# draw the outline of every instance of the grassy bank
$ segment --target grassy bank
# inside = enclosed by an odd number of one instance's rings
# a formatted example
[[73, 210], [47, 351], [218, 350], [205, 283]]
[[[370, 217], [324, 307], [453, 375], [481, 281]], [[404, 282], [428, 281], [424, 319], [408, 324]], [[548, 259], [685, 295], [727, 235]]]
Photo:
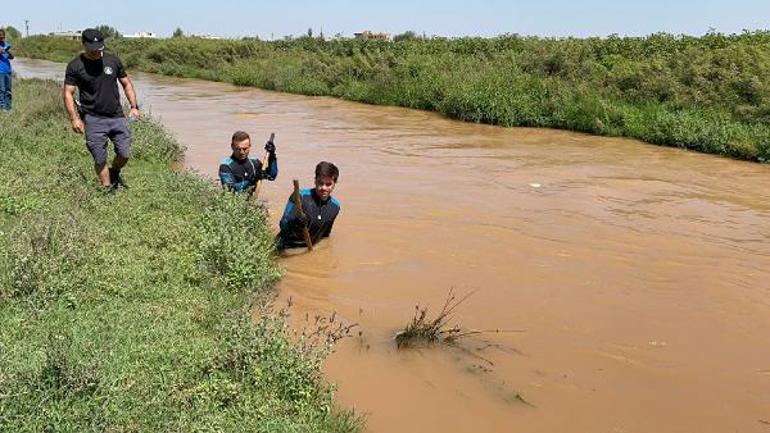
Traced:
[[332, 408], [332, 393], [318, 370], [325, 348], [300, 348], [290, 342], [283, 318], [264, 314], [258, 322], [251, 319], [251, 307], [268, 301], [279, 272], [273, 260], [272, 237], [262, 212], [191, 174], [171, 172], [169, 165], [181, 153], [178, 145], [159, 125], [148, 122], [135, 123], [135, 156], [124, 173], [132, 188], [107, 196], [97, 188], [90, 159], [80, 137], [70, 132], [64, 113], [59, 86], [47, 81], [17, 81], [14, 86], [14, 112], [0, 116], [0, 249], [0, 432], [209, 432], [291, 432], [356, 431], [356, 421]]
[[[531, 126], [573, 130], [602, 135], [634, 137], [655, 144], [674, 146], [761, 162], [770, 160], [770, 82], [770, 32], [753, 32], [730, 36], [714, 33], [698, 37], [658, 34], [642, 38], [546, 39], [511, 35], [494, 38], [409, 38], [395, 42], [303, 38], [287, 41], [266, 42], [255, 40], [208, 40], [181, 37], [164, 40], [109, 39], [108, 47], [119, 54], [129, 68], [163, 74], [229, 82], [234, 84], [311, 95], [329, 95], [367, 103], [410, 107], [435, 111], [457, 119], [506, 126]], [[16, 41], [18, 55], [61, 61], [68, 61], [79, 49], [79, 43], [46, 37], [33, 37]]]

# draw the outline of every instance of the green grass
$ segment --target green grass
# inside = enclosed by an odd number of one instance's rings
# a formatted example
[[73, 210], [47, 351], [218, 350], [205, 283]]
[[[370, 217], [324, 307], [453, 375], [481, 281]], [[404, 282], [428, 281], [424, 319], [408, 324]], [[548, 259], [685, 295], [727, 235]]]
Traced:
[[274, 295], [272, 287], [279, 275], [265, 212], [191, 174], [171, 172], [170, 165], [182, 153], [178, 143], [153, 121], [134, 123], [134, 157], [123, 172], [132, 189], [106, 196], [97, 186], [91, 162], [81, 138], [70, 131], [61, 101], [59, 86], [51, 82], [19, 80], [14, 85], [14, 112], [0, 115], [0, 251], [0, 432], [301, 432], [346, 432], [359, 430], [359, 422], [353, 415], [334, 409], [332, 388], [324, 382], [319, 366], [328, 347], [301, 347], [291, 342], [284, 319], [265, 312], [253, 321], [251, 308], [263, 308]]
[[[505, 126], [528, 126], [566, 129], [601, 135], [633, 137], [653, 143], [761, 162], [770, 162], [770, 85], [766, 79], [770, 74], [770, 32], [760, 31], [731, 35], [709, 33], [701, 37], [655, 34], [645, 37], [569, 38], [551, 39], [505, 35], [494, 38], [407, 38], [394, 42], [353, 40], [325, 40], [307, 37], [291, 40], [266, 42], [253, 39], [233, 40], [210, 40], [183, 37], [161, 40], [111, 39], [107, 45], [122, 58], [127, 67], [148, 72], [229, 82], [234, 84], [309, 95], [328, 95], [366, 103], [401, 106], [436, 111], [456, 119]], [[46, 37], [32, 37], [14, 41], [19, 55], [67, 62], [80, 48], [78, 42]]]

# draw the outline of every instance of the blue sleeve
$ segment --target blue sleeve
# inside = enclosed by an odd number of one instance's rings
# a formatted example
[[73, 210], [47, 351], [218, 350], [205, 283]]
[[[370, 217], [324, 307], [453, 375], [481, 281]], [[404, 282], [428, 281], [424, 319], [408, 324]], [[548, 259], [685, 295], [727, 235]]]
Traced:
[[277, 158], [268, 158], [268, 167], [264, 171], [261, 178], [273, 181], [277, 178], [278, 174], [278, 167]]
[[221, 164], [219, 170], [219, 175], [220, 181], [223, 187], [229, 190], [235, 190], [235, 183], [233, 175], [231, 170], [229, 166], [225, 164]]
[[295, 206], [293, 201], [290, 197], [287, 203], [282, 217], [280, 221], [280, 229], [283, 231], [287, 231], [291, 228], [291, 224], [293, 219]]

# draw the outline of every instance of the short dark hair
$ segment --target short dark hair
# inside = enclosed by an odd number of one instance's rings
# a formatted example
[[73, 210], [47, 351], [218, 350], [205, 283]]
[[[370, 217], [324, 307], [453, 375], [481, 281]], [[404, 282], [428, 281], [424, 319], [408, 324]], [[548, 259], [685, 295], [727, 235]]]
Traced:
[[317, 165], [315, 169], [315, 175], [316, 179], [323, 177], [331, 177], [336, 183], [339, 175], [339, 170], [333, 163], [325, 161], [320, 161]]
[[4, 28], [0, 28], [0, 34], [3, 34], [5, 37], [5, 30]]
[[239, 143], [250, 138], [249, 134], [247, 132], [238, 130], [234, 133], [231, 140], [231, 144]]

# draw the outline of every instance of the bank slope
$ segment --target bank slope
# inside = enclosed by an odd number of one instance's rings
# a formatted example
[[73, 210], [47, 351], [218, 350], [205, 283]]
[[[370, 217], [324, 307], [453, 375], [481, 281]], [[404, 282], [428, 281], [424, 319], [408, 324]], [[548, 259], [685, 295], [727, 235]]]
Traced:
[[240, 198], [218, 192], [211, 184], [189, 173], [173, 173], [169, 166], [182, 149], [157, 123], [141, 122], [133, 125], [135, 136], [134, 157], [124, 172], [131, 189], [108, 195], [96, 188], [92, 165], [81, 138], [70, 131], [60, 99], [60, 87], [50, 81], [15, 81], [13, 113], [0, 115], [0, 283], [0, 432], [138, 432], [203, 431], [295, 432], [356, 431], [357, 425], [351, 417], [334, 410], [331, 389], [325, 385], [319, 369], [323, 350], [301, 350], [289, 341], [283, 319], [266, 314], [258, 321], [251, 320], [251, 308], [270, 299], [274, 282], [279, 278], [264, 210], [252, 207]]

